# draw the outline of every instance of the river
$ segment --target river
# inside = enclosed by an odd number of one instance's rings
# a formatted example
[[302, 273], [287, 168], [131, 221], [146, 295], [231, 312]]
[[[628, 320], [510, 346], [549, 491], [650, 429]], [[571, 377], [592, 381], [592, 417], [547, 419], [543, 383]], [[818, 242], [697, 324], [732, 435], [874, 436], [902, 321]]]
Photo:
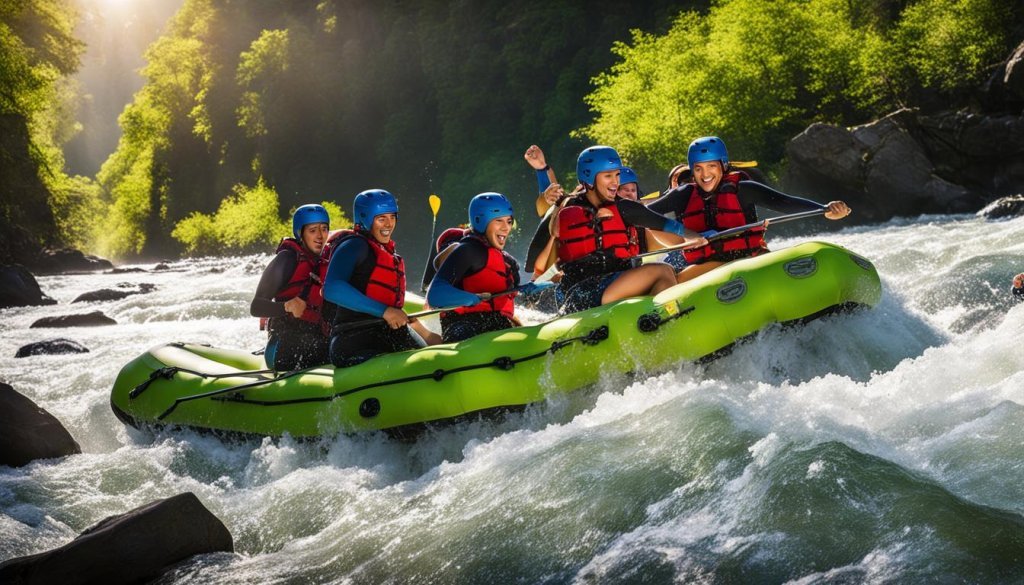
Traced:
[[[1009, 295], [1010, 277], [1024, 270], [1024, 218], [992, 223], [973, 216], [927, 216], [818, 235], [873, 260], [883, 279], [883, 301], [872, 310], [829, 317], [796, 328], [771, 327], [710, 365], [685, 364], [654, 377], [614, 378], [499, 420], [482, 420], [434, 431], [409, 445], [379, 435], [334, 437], [317, 442], [261, 439], [229, 441], [185, 431], [144, 432], [122, 426], [109, 409], [109, 391], [120, 367], [151, 346], [177, 340], [257, 350], [264, 340], [247, 306], [267, 256], [182, 260], [159, 272], [39, 277], [41, 288], [62, 304], [0, 311], [0, 369], [3, 379], [57, 417], [80, 443], [84, 454], [0, 472], [0, 561], [61, 546], [101, 519], [180, 492], [191, 491], [232, 531], [236, 553], [199, 557], [165, 575], [158, 583], [925, 583], [1024, 582], [1024, 353], [1018, 348], [1024, 328], [1024, 306]], [[40, 317], [97, 309], [119, 321], [117, 326], [59, 330], [28, 329]], [[12, 358], [18, 346], [49, 337], [69, 337], [92, 349], [89, 354]], [[78, 294], [120, 283], [152, 283], [156, 291], [111, 302], [67, 305]], [[782, 248], [807, 238], [774, 238], [771, 246]]]

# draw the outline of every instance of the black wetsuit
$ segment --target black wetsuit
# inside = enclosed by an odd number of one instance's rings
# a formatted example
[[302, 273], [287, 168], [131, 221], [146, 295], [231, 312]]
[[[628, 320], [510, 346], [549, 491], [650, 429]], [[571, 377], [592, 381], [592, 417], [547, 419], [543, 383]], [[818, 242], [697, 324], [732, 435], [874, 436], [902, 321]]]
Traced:
[[287, 286], [298, 265], [298, 257], [293, 250], [280, 250], [272, 260], [262, 274], [250, 307], [251, 316], [268, 318], [268, 341], [264, 355], [269, 366], [278, 371], [288, 371], [328, 363], [328, 339], [324, 334], [319, 324], [295, 318], [284, 309], [284, 302], [274, 301], [273, 297]]

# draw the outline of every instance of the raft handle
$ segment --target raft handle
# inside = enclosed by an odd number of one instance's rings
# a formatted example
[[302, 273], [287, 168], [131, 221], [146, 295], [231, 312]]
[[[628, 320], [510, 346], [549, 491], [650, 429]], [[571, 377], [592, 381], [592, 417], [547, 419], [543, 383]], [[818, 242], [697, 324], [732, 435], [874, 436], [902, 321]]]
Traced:
[[656, 312], [645, 313], [638, 318], [637, 323], [638, 330], [645, 333], [651, 333], [656, 331], [664, 324], [688, 314], [695, 310], [695, 306], [690, 306], [670, 316], [663, 318]]

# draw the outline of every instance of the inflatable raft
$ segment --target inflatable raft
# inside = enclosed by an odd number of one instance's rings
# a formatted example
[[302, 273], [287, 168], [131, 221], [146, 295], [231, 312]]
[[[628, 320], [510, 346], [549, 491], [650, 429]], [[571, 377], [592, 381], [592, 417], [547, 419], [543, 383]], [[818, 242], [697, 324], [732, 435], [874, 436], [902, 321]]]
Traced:
[[387, 430], [401, 435], [429, 424], [496, 409], [518, 408], [542, 400], [554, 393], [572, 391], [596, 383], [605, 372], [663, 372], [678, 363], [712, 356], [768, 325], [811, 319], [840, 309], [876, 305], [882, 292], [878, 275], [871, 262], [841, 247], [825, 243], [811, 242], [726, 265], [689, 282], [671, 288], [654, 297], [633, 298], [534, 325], [485, 334], [462, 342], [381, 356], [354, 367], [338, 370], [330, 366], [279, 375], [268, 371], [262, 357], [246, 352], [176, 342], [153, 348], [123, 367], [110, 394], [112, 409], [121, 420], [133, 426], [172, 425], [235, 433], [311, 437], [348, 432]]

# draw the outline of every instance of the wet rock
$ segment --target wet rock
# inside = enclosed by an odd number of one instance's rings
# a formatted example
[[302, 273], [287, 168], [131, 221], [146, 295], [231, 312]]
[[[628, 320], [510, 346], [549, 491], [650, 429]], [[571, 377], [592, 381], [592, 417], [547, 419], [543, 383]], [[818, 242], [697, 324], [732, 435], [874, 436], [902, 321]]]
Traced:
[[117, 323], [115, 320], [108, 317], [100, 311], [94, 311], [89, 313], [68, 315], [53, 317], [44, 317], [32, 323], [29, 328], [46, 328], [75, 327], [96, 326], [113, 325]]
[[155, 271], [162, 271], [167, 270], [169, 269], [169, 265], [165, 262], [161, 262], [154, 266], [152, 270]]
[[53, 305], [57, 302], [43, 293], [33, 275], [24, 267], [20, 265], [2, 265], [0, 269], [0, 308], [19, 306]]
[[978, 212], [977, 215], [991, 220], [1012, 217], [1017, 217], [1024, 214], [1024, 194], [1019, 194], [1014, 196], [1004, 197], [999, 199], [988, 205]]
[[10, 559], [0, 564], [0, 582], [13, 584], [28, 583], [60, 583], [64, 585], [99, 583], [141, 583], [155, 579], [175, 565], [196, 555], [220, 552], [233, 552], [233, 539], [224, 524], [206, 508], [192, 492], [186, 492], [169, 498], [152, 502], [121, 515], [106, 518], [64, 546], [34, 555]]
[[48, 355], [67, 354], [88, 353], [89, 349], [72, 340], [64, 338], [54, 338], [25, 345], [18, 349], [14, 357], [21, 358], [39, 355]]
[[43, 250], [32, 263], [32, 267], [38, 273], [44, 273], [48, 274], [68, 272], [83, 272], [113, 269], [113, 265], [110, 261], [94, 256], [85, 254], [79, 250], [68, 248]]
[[[870, 124], [849, 129], [822, 124], [814, 124], [787, 144], [788, 165], [782, 183], [788, 192], [821, 200], [844, 199], [854, 210], [851, 221], [882, 221], [898, 216], [912, 216], [929, 213], [963, 213], [973, 211], [984, 205], [986, 192], [951, 182], [939, 174], [940, 170], [919, 137], [926, 132], [917, 113], [910, 110], [902, 110]], [[944, 175], [957, 176], [959, 163], [942, 160]]]
[[[47, 459], [81, 453], [79, 445], [57, 419], [37, 405], [30, 399], [21, 394], [5, 383], [0, 383], [0, 465], [19, 467], [38, 459]], [[1, 577], [0, 582], [6, 582]]]
[[149, 272], [142, 268], [136, 267], [122, 268], [116, 267], [112, 269], [105, 272], [107, 274], [114, 274], [137, 273], [144, 273]]
[[[137, 285], [137, 290], [102, 289], [81, 294], [71, 301], [73, 303], [119, 300], [133, 295], [144, 294], [151, 292], [155, 289], [155, 285], [148, 283], [142, 283]], [[129, 283], [119, 283], [119, 287], [126, 288], [136, 286]]]

